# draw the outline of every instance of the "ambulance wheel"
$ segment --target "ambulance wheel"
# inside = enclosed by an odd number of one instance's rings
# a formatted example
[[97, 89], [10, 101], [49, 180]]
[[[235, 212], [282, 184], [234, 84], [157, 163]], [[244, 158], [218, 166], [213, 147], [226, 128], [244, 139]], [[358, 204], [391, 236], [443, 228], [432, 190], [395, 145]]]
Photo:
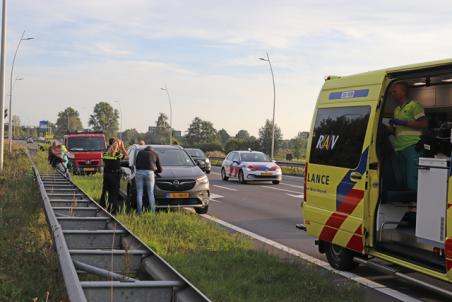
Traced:
[[223, 181], [228, 181], [229, 178], [226, 176], [226, 173], [224, 168], [222, 168], [221, 171], [221, 177]]
[[355, 256], [353, 252], [347, 249], [331, 243], [326, 243], [325, 250], [326, 255], [329, 263], [332, 267], [339, 270], [350, 271], [357, 267], [359, 264], [353, 261], [353, 257]]
[[244, 174], [242, 170], [239, 171], [238, 180], [240, 184], [246, 184], [247, 182], [244, 177]]

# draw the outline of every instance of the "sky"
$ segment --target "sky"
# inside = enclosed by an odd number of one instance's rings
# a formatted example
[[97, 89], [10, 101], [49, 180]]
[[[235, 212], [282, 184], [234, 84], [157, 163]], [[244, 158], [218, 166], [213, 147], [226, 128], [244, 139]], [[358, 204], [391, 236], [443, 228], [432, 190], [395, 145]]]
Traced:
[[[286, 139], [294, 137], [298, 132], [309, 130], [317, 96], [326, 75], [345, 75], [389, 67], [452, 57], [452, 1], [364, 1], [240, 0], [219, 1], [215, 0], [77, 0], [10, 0], [8, 9], [7, 62], [11, 62], [13, 53], [23, 30], [35, 40], [23, 41], [16, 61], [14, 77], [22, 77], [23, 81], [17, 81], [14, 91], [13, 113], [19, 115], [23, 124], [37, 125], [39, 120], [55, 121], [58, 113], [70, 105], [78, 110], [85, 127], [95, 104], [100, 101], [108, 101], [122, 113], [122, 129], [135, 128], [140, 131], [146, 131], [149, 125], [154, 125], [160, 111], [169, 114], [167, 94], [159, 88], [167, 86], [173, 102], [173, 128], [185, 131], [195, 116], [211, 121], [216, 129], [224, 128], [232, 135], [242, 128], [255, 135], [266, 120], [272, 118], [273, 98], [272, 81], [268, 63], [258, 59], [268, 52], [274, 69], [276, 88], [276, 122]], [[9, 64], [7, 83], [9, 88]]]

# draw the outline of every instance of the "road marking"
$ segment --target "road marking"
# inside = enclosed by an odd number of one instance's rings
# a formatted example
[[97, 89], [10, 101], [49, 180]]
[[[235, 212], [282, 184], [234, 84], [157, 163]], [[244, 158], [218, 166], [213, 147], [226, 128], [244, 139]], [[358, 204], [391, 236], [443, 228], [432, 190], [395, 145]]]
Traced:
[[293, 197], [302, 199], [304, 196], [304, 194], [295, 195], [293, 194], [286, 193], [286, 195]]
[[210, 195], [210, 200], [218, 203], [222, 203], [222, 201], [216, 199], [220, 198], [223, 198], [224, 196], [218, 194], [212, 193]]
[[219, 173], [210, 171], [212, 172], [209, 174], [218, 175], [222, 175]]
[[280, 185], [284, 185], [296, 188], [303, 188], [303, 186], [299, 185], [295, 185], [284, 183], [280, 183]]
[[300, 194], [300, 192], [299, 191], [295, 191], [283, 189], [278, 188], [269, 186], [261, 186], [262, 188], [266, 188], [280, 191], [292, 193], [296, 194]]
[[212, 185], [215, 187], [228, 190], [233, 191], [239, 191], [236, 189], [227, 187], [218, 185]]
[[325, 269], [333, 272], [353, 281], [401, 301], [416, 302], [421, 302], [421, 300], [416, 299], [396, 290], [387, 287], [381, 284], [350, 272], [340, 271], [333, 268], [326, 262], [294, 249], [257, 234], [214, 217], [203, 213], [201, 216], [228, 228], [246, 235], [276, 248]]

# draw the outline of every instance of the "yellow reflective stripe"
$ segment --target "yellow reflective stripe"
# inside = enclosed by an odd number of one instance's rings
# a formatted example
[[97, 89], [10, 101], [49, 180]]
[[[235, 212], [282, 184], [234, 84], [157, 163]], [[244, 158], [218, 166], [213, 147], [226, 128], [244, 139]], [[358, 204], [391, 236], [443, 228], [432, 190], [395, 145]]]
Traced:
[[420, 118], [425, 116], [425, 114], [426, 113], [422, 112], [414, 116], [414, 117], [416, 120]]
[[104, 153], [103, 158], [104, 159], [110, 160], [114, 160], [121, 159], [121, 156], [112, 156], [107, 153]]
[[417, 131], [413, 130], [412, 131], [408, 130], [403, 130], [405, 131], [396, 131], [396, 136], [418, 136], [422, 135], [422, 132], [421, 131]]

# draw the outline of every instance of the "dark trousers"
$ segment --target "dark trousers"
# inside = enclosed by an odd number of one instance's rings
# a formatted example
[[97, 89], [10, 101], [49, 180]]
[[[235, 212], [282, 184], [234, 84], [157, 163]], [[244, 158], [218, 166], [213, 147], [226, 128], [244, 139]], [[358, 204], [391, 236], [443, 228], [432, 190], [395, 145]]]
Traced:
[[[121, 175], [118, 173], [108, 173], [104, 172], [103, 177], [103, 185], [102, 192], [100, 200], [100, 205], [105, 208], [106, 207], [113, 215], [117, 212], [119, 208], [120, 184]], [[108, 203], [105, 201], [108, 200]]]

